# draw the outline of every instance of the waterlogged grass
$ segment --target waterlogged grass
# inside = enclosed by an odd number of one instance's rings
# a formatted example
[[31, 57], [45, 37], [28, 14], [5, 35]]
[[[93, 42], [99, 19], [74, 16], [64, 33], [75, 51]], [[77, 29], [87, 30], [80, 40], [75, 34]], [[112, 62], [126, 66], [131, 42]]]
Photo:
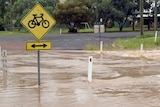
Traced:
[[141, 44], [143, 44], [144, 49], [148, 49], [160, 47], [160, 37], [158, 37], [156, 42], [153, 40], [155, 39], [154, 34], [145, 34], [147, 35], [140, 36], [140, 35], [134, 38], [126, 39], [117, 39], [114, 43], [114, 45], [113, 49], [132, 49], [130, 50], [136, 49], [140, 49]]
[[85, 46], [85, 50], [89, 50], [94, 51], [100, 50], [100, 49], [99, 45], [95, 44], [88, 44]]
[[[85, 50], [95, 51], [99, 51], [100, 49], [100, 45], [98, 44], [87, 44], [84, 49]], [[112, 47], [107, 44], [103, 44], [103, 51], [105, 51], [111, 49], [111, 48]]]

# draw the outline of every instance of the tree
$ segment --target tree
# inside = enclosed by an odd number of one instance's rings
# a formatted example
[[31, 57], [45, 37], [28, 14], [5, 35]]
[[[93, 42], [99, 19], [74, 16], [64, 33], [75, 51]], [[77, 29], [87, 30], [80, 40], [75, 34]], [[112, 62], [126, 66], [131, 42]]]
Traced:
[[132, 15], [132, 11], [135, 6], [135, 3], [131, 2], [131, 0], [111, 0], [110, 6], [111, 4], [112, 7], [110, 13], [110, 15], [111, 19], [112, 19], [117, 22], [119, 26], [119, 29], [121, 32], [129, 16]]
[[[139, 10], [139, 13], [141, 11], [139, 9], [141, 8], [139, 7], [143, 7], [146, 12], [143, 12], [143, 14], [141, 14], [143, 17], [144, 14], [149, 16], [146, 18], [145, 19], [145, 24], [149, 25], [148, 26], [148, 30], [150, 30], [151, 19], [152, 20], [154, 19], [150, 16], [153, 16], [152, 12], [153, 13], [152, 11], [154, 10], [152, 6], [153, 4], [153, 0], [146, 0], [142, 1], [145, 2], [143, 4], [145, 5], [141, 6], [140, 6], [140, 1], [139, 0], [135, 0], [135, 2], [139, 2], [137, 4], [138, 8], [135, 10]], [[142, 31], [142, 27], [141, 29], [141, 33], [144, 33]], [[141, 24], [143, 24], [142, 22]]]
[[[94, 10], [95, 15], [94, 16], [94, 21], [97, 23], [99, 23], [99, 19], [102, 18], [104, 23], [106, 23], [111, 20], [111, 21], [115, 21], [117, 22], [119, 26], [119, 29], [121, 32], [125, 24], [128, 19], [128, 17], [133, 17], [133, 19], [134, 19], [135, 15], [135, 12], [136, 10], [139, 11], [139, 0], [92, 0], [92, 7]], [[151, 6], [149, 1], [148, 0], [144, 0], [144, 8], [147, 9], [151, 7], [149, 6]], [[133, 21], [134, 24], [134, 20]]]
[[6, 2], [8, 2], [4, 0], [0, 0], [0, 5], [1, 3], [0, 8], [0, 31], [5, 30], [4, 25], [5, 27], [4, 22], [4, 18], [5, 14]]
[[77, 32], [77, 30], [75, 28], [79, 27], [80, 23], [83, 22], [88, 22], [91, 16], [91, 12], [90, 7], [91, 9], [91, 4], [90, 0], [70, 0], [66, 1], [67, 2], [57, 4], [56, 8], [53, 13], [54, 15], [54, 16], [59, 24], [66, 24], [69, 29], [69, 32]]
[[12, 9], [11, 11], [12, 7], [12, 5], [18, 0], [0, 0], [0, 5], [1, 3], [0, 8], [0, 31], [4, 30], [8, 30], [7, 27], [10, 26], [11, 22], [11, 17], [12, 19], [11, 15]]
[[95, 24], [98, 24], [100, 22], [100, 18], [104, 19], [103, 20], [103, 24], [104, 22], [105, 24], [110, 20], [111, 21], [112, 20], [110, 14], [111, 16], [110, 12], [112, 7], [111, 8], [110, 2], [112, 1], [108, 0], [92, 0], [92, 7], [95, 14], [94, 16], [94, 20]]

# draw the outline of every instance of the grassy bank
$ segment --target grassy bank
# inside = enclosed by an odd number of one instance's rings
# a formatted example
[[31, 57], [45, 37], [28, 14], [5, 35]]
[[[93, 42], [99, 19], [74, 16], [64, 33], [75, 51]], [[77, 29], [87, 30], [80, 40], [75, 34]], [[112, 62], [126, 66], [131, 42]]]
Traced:
[[141, 35], [134, 37], [136, 38], [124, 39], [118, 39], [115, 41], [113, 47], [114, 45], [113, 49], [129, 49], [131, 50], [140, 49], [141, 44], [143, 44], [145, 50], [146, 49], [151, 49], [155, 48], [160, 47], [160, 37], [157, 38], [156, 42], [153, 40], [155, 39], [154, 34], [146, 34], [142, 36], [139, 36]]
[[[160, 46], [160, 37], [158, 36], [155, 43], [155, 40], [154, 42], [155, 37], [154, 36], [156, 35], [152, 34], [146, 34], [142, 36], [139, 35], [134, 38], [122, 39], [118, 39], [111, 45], [105, 45], [104, 43], [103, 50], [136, 50], [140, 49], [141, 45], [142, 43], [143, 45], [143, 49], [150, 49], [159, 48]], [[87, 44], [85, 48], [85, 50], [99, 50], [99, 45], [93, 44]]]

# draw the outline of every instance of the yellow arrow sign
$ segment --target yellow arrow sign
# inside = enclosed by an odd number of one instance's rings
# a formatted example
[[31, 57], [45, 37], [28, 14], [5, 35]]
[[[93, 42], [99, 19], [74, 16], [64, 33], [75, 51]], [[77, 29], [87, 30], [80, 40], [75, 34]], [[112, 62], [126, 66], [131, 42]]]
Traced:
[[50, 28], [52, 28], [53, 24], [54, 26], [56, 22], [55, 19], [52, 18], [43, 7], [41, 4], [37, 3], [26, 16], [23, 16], [25, 17], [21, 20], [21, 24], [28, 30], [39, 40], [47, 33]]
[[30, 42], [26, 42], [26, 50], [51, 50], [52, 48], [52, 42], [50, 41], [42, 41], [38, 42], [34, 41], [28, 41]]

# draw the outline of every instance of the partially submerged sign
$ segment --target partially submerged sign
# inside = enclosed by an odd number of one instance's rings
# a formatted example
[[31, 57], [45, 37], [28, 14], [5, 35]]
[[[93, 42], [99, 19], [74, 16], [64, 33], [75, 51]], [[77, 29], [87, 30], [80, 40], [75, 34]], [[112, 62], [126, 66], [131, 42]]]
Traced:
[[40, 50], [47, 50], [52, 49], [52, 42], [48, 41], [40, 41], [45, 34], [50, 30], [48, 29], [51, 29], [54, 24], [55, 26], [56, 21], [51, 17], [43, 7], [41, 4], [37, 3], [27, 15], [21, 20], [21, 24], [34, 35], [37, 40], [38, 41], [28, 42], [26, 44], [26, 50], [37, 50], [38, 67], [38, 85], [40, 85]]

